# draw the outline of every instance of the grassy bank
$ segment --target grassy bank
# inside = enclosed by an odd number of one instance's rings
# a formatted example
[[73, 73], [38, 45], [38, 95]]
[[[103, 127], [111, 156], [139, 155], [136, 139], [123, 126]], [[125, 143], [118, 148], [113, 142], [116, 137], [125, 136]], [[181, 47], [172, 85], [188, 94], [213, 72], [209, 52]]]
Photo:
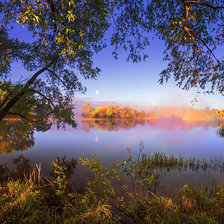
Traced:
[[[223, 169], [223, 163], [216, 161], [197, 160], [193, 158], [189, 159], [185, 159], [181, 157], [168, 156], [165, 154], [157, 154], [147, 155], [143, 154], [135, 160], [131, 157], [121, 163], [114, 162], [113, 168], [109, 170], [103, 167], [95, 155], [90, 159], [80, 159], [79, 163], [90, 169], [91, 176], [87, 181], [87, 186], [84, 192], [80, 193], [76, 193], [70, 180], [77, 163], [75, 160], [68, 161], [64, 158], [58, 158], [52, 165], [53, 169], [52, 174], [52, 178], [47, 178], [41, 175], [41, 164], [37, 165], [33, 170], [22, 176], [12, 172], [2, 183], [0, 190], [0, 223], [154, 223], [196, 223], [200, 224], [211, 223], [224, 223], [224, 189], [222, 185], [213, 189], [208, 189], [196, 186], [183, 186], [174, 198], [168, 198], [164, 196], [158, 196], [151, 192], [151, 187], [156, 178], [156, 174], [164, 170], [169, 171], [173, 169], [196, 169], [200, 170], [213, 169]], [[120, 179], [121, 173], [130, 177], [132, 184], [131, 188], [121, 184], [122, 183]], [[135, 191], [136, 185], [142, 185], [141, 191]], [[18, 167], [22, 165], [17, 161]], [[113, 186], [119, 186], [119, 190]]]

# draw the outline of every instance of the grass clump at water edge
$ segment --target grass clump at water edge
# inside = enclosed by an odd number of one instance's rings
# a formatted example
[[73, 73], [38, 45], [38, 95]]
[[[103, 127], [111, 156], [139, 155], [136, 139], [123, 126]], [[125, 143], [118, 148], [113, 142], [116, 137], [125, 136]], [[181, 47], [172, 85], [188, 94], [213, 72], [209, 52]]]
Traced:
[[[151, 223], [155, 224], [164, 223], [193, 223], [197, 224], [212, 223], [224, 223], [224, 191], [223, 186], [218, 187], [212, 192], [202, 187], [192, 186], [193, 187], [186, 186], [182, 187], [174, 198], [170, 198], [153, 194], [149, 189], [155, 178], [153, 170], [170, 169], [188, 168], [192, 166], [193, 161], [173, 157], [169, 157], [163, 154], [146, 155], [144, 154], [135, 160], [131, 156], [121, 163], [115, 163], [113, 169], [105, 169], [95, 155], [90, 159], [80, 159], [80, 163], [90, 169], [91, 176], [87, 181], [87, 186], [85, 192], [81, 193], [75, 192], [72, 186], [70, 179], [77, 162], [74, 160], [67, 161], [65, 157], [59, 158], [53, 164], [52, 180], [50, 180], [40, 175], [41, 166], [39, 165], [33, 170], [22, 178], [18, 179], [8, 180], [1, 184], [0, 193], [0, 223]], [[133, 189], [129, 189], [126, 185], [122, 185], [120, 179], [120, 170], [126, 175], [130, 177], [133, 184]], [[141, 185], [143, 190], [140, 192], [134, 189], [136, 184]], [[116, 190], [114, 183], [120, 183], [121, 193]], [[199, 166], [202, 170], [202, 165], [206, 161], [200, 161]], [[199, 163], [195, 159], [195, 164]]]

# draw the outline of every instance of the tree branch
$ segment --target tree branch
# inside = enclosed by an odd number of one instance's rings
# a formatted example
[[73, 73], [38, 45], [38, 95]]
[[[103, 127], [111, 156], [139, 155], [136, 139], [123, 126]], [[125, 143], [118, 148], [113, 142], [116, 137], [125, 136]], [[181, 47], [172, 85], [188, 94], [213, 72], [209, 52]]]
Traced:
[[3, 101], [0, 106], [0, 109], [4, 106], [7, 101], [12, 94], [12, 92], [9, 92], [8, 94]]
[[202, 40], [202, 39], [195, 35], [195, 34], [192, 30], [192, 32], [195, 37], [196, 38], [204, 44], [205, 46], [215, 59], [218, 64], [217, 66], [219, 66], [220, 65], [220, 61], [218, 60], [213, 52], [208, 46], [205, 42], [205, 41]]
[[[197, 44], [197, 43], [193, 34], [193, 31], [189, 28], [186, 26], [184, 28], [188, 34], [189, 36], [192, 40], [200, 55], [202, 59], [206, 66], [206, 63], [203, 56], [201, 51]], [[192, 35], [191, 33], [192, 31]]]
[[185, 1], [185, 4], [197, 4], [209, 7], [215, 10], [220, 9], [224, 9], [224, 6], [214, 6], [210, 4], [205, 2], [193, 1]]
[[188, 34], [189, 36], [192, 40], [200, 55], [205, 65], [207, 66], [206, 62], [205, 61], [201, 51], [197, 44], [197, 43], [194, 37], [193, 31], [189, 28], [188, 27], [189, 10], [189, 8], [187, 4], [188, 2], [187, 0], [183, 0], [185, 8], [185, 15], [186, 13], [185, 22], [184, 29]]
[[23, 115], [19, 113], [9, 111], [7, 114], [8, 115], [14, 115], [19, 117], [22, 118], [22, 119], [27, 121], [28, 122], [29, 122], [34, 125], [36, 123], [41, 122], [47, 117], [51, 114], [53, 113], [53, 109], [52, 111], [45, 115], [45, 117], [40, 118], [42, 119], [34, 120], [30, 120]]
[[51, 62], [38, 71], [31, 77], [20, 91], [12, 98], [0, 112], [0, 121], [5, 117], [8, 112], [18, 101], [27, 91], [27, 90], [31, 84], [33, 84], [37, 77], [44, 72], [52, 65], [54, 64], [58, 57], [57, 55], [56, 57], [51, 60]]
[[189, 9], [188, 4], [198, 4], [206, 6], [215, 9], [213, 10], [220, 9], [224, 9], [224, 6], [218, 6], [216, 7], [208, 3], [203, 2], [195, 1], [182, 0], [184, 4], [185, 8], [186, 17], [185, 18], [185, 24], [184, 29], [185, 29], [189, 36], [192, 40], [198, 51], [201, 56], [202, 59], [206, 66], [207, 66], [205, 62], [204, 58], [200, 49], [197, 44], [196, 39], [197, 39], [202, 42], [202, 43], [208, 50], [212, 55], [218, 64], [216, 67], [218, 67], [220, 64], [219, 60], [216, 57], [213, 52], [204, 41], [200, 38], [188, 27]]
[[63, 85], [69, 90], [70, 89], [66, 84], [56, 73], [49, 69], [46, 70], [48, 71], [52, 74], [61, 82], [62, 82]]
[[26, 90], [32, 92], [33, 92], [38, 94], [42, 96], [44, 98], [49, 102], [50, 102], [50, 103], [55, 109], [55, 106], [53, 102], [43, 94], [40, 92], [36, 90], [30, 89]]
[[15, 115], [21, 117], [23, 119], [28, 121], [28, 119], [23, 115], [19, 113], [9, 111], [7, 114], [10, 115]]
[[27, 119], [25, 116], [19, 113], [9, 111], [7, 114], [8, 115], [14, 115], [19, 117], [23, 119], [23, 120], [27, 120], [26, 121], [31, 123], [32, 124], [37, 121]]

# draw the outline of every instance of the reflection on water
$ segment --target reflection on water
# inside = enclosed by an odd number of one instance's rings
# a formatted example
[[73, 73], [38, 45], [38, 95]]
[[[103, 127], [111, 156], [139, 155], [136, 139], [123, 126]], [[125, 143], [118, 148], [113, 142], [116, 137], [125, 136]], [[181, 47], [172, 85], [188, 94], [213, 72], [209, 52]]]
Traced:
[[218, 128], [217, 129], [217, 133], [220, 137], [224, 137], [224, 121], [222, 120], [218, 122], [217, 126]]
[[7, 163], [1, 164], [0, 165], [0, 184], [1, 184], [7, 181], [15, 180], [24, 178], [24, 174], [27, 174], [32, 171], [31, 170], [30, 160], [22, 155], [21, 155], [16, 158], [13, 159], [12, 162], [14, 166], [14, 168], [13, 170], [9, 169]]
[[83, 120], [81, 121], [82, 125], [82, 129], [84, 132], [88, 132], [91, 128], [96, 128], [103, 131], [119, 131], [120, 129], [127, 130], [134, 128], [137, 124], [144, 126], [146, 121], [142, 119], [130, 119], [110, 120], [102, 120], [98, 119], [98, 120], [93, 119], [91, 120]]
[[25, 150], [34, 146], [34, 129], [29, 123], [21, 122], [17, 122], [1, 122], [0, 125], [0, 138], [1, 136], [0, 143], [0, 153], [9, 153], [16, 150], [21, 151]]
[[199, 127], [205, 128], [206, 129], [210, 127], [222, 127], [223, 123], [219, 121], [214, 120], [202, 121], [185, 121], [181, 119], [177, 118], [172, 118], [174, 119], [158, 119], [160, 120], [151, 119], [145, 120], [147, 119], [123, 119], [113, 120], [99, 119], [81, 120], [82, 128], [83, 132], [87, 132], [92, 128], [94, 128], [105, 131], [118, 131], [122, 129], [124, 130], [128, 130], [133, 128], [137, 125], [145, 126], [146, 124], [150, 126], [155, 128], [166, 129], [176, 129], [178, 128], [184, 130], [190, 130]]
[[[6, 162], [10, 165], [15, 166], [12, 159], [22, 155], [29, 159], [32, 166], [37, 163], [41, 162], [43, 173], [47, 175], [51, 169], [51, 161], [55, 160], [58, 156], [62, 156], [66, 155], [66, 158], [73, 158], [77, 160], [80, 158], [91, 157], [95, 152], [102, 163], [108, 168], [113, 167], [113, 160], [122, 161], [128, 158], [129, 154], [136, 158], [139, 153], [139, 143], [144, 141], [144, 153], [153, 153], [157, 152], [176, 155], [177, 156], [181, 155], [188, 158], [193, 157], [200, 159], [206, 158], [207, 159], [224, 158], [224, 139], [217, 135], [218, 130], [222, 127], [223, 123], [215, 121], [185, 121], [178, 119], [144, 120], [140, 119], [136, 120], [80, 120], [76, 129], [68, 127], [65, 130], [61, 129], [58, 130], [56, 126], [46, 126], [43, 128], [35, 129], [31, 124], [14, 123], [9, 123], [1, 124], [0, 129], [0, 163], [3, 164]], [[196, 183], [206, 184], [211, 184], [213, 180], [221, 182], [223, 178], [223, 173], [216, 170], [206, 173], [206, 177], [202, 172], [196, 172], [189, 170], [176, 171], [172, 170], [172, 172], [160, 173], [160, 180], [161, 182], [159, 188], [170, 189], [180, 187], [185, 184]], [[75, 171], [74, 177], [76, 188], [82, 188], [86, 177], [89, 171], [78, 165]], [[129, 148], [129, 153], [126, 148]]]
[[43, 122], [41, 126], [37, 126], [25, 121], [3, 121], [1, 122], [0, 123], [0, 153], [5, 153], [5, 154], [9, 153], [13, 151], [21, 151], [26, 150], [34, 146], [34, 131], [46, 131], [50, 129], [51, 128], [51, 124], [50, 123], [43, 125]]

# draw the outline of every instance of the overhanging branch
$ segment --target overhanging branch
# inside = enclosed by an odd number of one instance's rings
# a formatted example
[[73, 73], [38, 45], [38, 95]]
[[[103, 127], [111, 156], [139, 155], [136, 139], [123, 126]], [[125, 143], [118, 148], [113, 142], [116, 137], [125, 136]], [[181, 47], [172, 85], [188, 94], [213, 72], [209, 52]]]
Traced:
[[224, 9], [224, 6], [214, 6], [206, 2], [192, 1], [185, 1], [185, 4], [197, 4], [211, 8], [215, 10], [220, 9]]
[[62, 82], [63, 85], [69, 90], [70, 89], [62, 79], [54, 72], [50, 69], [47, 69], [47, 71], [48, 71], [54, 76], [61, 82]]
[[189, 4], [197, 4], [204, 5], [210, 7], [214, 9], [224, 8], [224, 6], [218, 7], [216, 7], [204, 2], [194, 1], [192, 1], [182, 0], [184, 4], [185, 10], [185, 22], [184, 29], [188, 34], [190, 38], [193, 42], [193, 43], [197, 49], [203, 61], [207, 68], [207, 65], [202, 54], [201, 50], [198, 45], [196, 41], [196, 39], [197, 39], [202, 42], [215, 59], [217, 61], [218, 65], [218, 67], [220, 63], [216, 57], [213, 52], [203, 40], [195, 35], [195, 33], [188, 27], [189, 11]]
[[18, 116], [25, 120], [29, 121], [25, 116], [19, 113], [9, 111], [7, 114], [9, 115], [13, 115]]
[[44, 98], [49, 102], [50, 102], [51, 105], [55, 108], [55, 107], [54, 103], [50, 100], [52, 99], [50, 99], [40, 92], [36, 90], [30, 89], [27, 90], [27, 91], [36, 93], [40, 95]]
[[24, 95], [27, 91], [28, 88], [32, 85], [39, 75], [46, 71], [49, 67], [55, 63], [58, 57], [59, 56], [57, 56], [53, 58], [50, 63], [45, 66], [34, 74], [27, 82], [21, 90], [10, 100], [2, 110], [0, 110], [0, 121], [4, 118], [12, 107], [17, 103], [20, 98], [24, 96]]

